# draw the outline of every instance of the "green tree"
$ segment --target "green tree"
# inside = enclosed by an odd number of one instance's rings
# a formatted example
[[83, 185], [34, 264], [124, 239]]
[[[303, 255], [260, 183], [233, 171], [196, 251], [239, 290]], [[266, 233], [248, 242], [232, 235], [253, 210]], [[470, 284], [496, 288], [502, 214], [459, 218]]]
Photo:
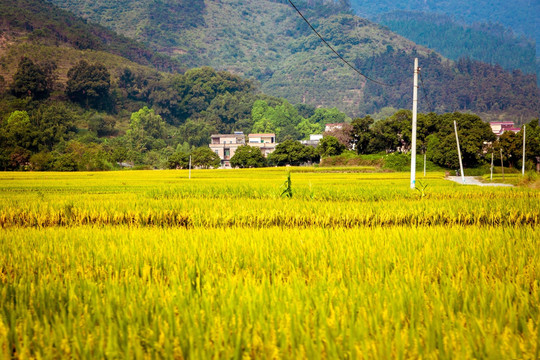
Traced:
[[473, 167], [478, 165], [483, 158], [483, 151], [486, 143], [495, 142], [495, 137], [489, 125], [481, 120], [478, 116], [469, 114], [455, 113], [441, 115], [436, 117], [438, 131], [427, 137], [427, 158], [437, 164], [444, 167], [455, 168], [459, 168], [459, 161], [456, 140], [454, 130], [454, 119], [457, 124], [463, 162], [464, 167]]
[[130, 142], [132, 149], [139, 152], [143, 152], [147, 150], [158, 149], [165, 147], [165, 143], [162, 139], [166, 136], [165, 124], [160, 115], [155, 114], [154, 110], [146, 107], [146, 106], [131, 115], [130, 127], [126, 134]]
[[251, 130], [253, 124], [251, 118], [251, 112], [254, 101], [253, 95], [249, 93], [238, 92], [233, 94], [226, 92], [227, 93], [217, 95], [211, 102], [208, 108], [200, 114], [200, 118], [205, 122], [209, 124], [220, 133], [231, 133], [234, 131], [242, 131], [247, 132]]
[[338, 141], [338, 139], [332, 136], [325, 136], [320, 141], [316, 149], [317, 153], [323, 158], [325, 157], [341, 155], [346, 149], [346, 147]]
[[248, 145], [243, 145], [238, 147], [230, 162], [233, 167], [246, 168], [253, 168], [264, 167], [266, 164], [266, 160], [262, 154], [260, 148], [256, 147], [252, 147]]
[[186, 152], [182, 151], [176, 151], [175, 153], [171, 155], [168, 159], [167, 166], [169, 169], [184, 169], [188, 168], [189, 164], [189, 158], [190, 154]]
[[516, 167], [518, 163], [522, 158], [522, 144], [523, 134], [521, 131], [519, 135], [511, 131], [507, 131], [502, 134], [499, 137], [493, 144], [493, 149], [495, 154], [499, 154], [502, 149], [503, 156], [503, 161], [505, 161], [509, 167]]
[[[539, 119], [532, 119], [526, 126], [526, 162], [531, 162], [534, 164], [540, 164], [540, 128]], [[521, 132], [517, 136], [522, 138], [522, 134]]]
[[307, 119], [304, 118], [296, 127], [297, 131], [301, 134], [302, 139], [309, 139], [310, 135], [315, 134], [322, 134], [324, 129], [324, 127], [320, 124], [311, 122], [311, 120]]
[[31, 117], [36, 126], [36, 130], [34, 138], [40, 148], [50, 151], [53, 149], [54, 145], [62, 141], [66, 141], [73, 137], [76, 130], [74, 123], [75, 114], [68, 109], [63, 103], [54, 103], [41, 106], [37, 112]]
[[208, 147], [199, 147], [194, 150], [192, 154], [192, 165], [195, 167], [199, 167], [207, 169], [210, 168], [216, 168], [220, 166], [221, 162], [219, 156], [213, 151]]
[[178, 127], [175, 137], [179, 143], [187, 143], [191, 146], [202, 147], [209, 144], [211, 135], [215, 130], [208, 124], [202, 121], [196, 121], [189, 118], [185, 123]]
[[15, 111], [11, 113], [2, 129], [2, 136], [4, 139], [4, 143], [1, 147], [10, 148], [20, 147], [24, 149], [34, 149], [34, 141], [35, 129], [31, 123], [29, 115], [26, 111]]
[[87, 107], [90, 106], [96, 108], [100, 108], [104, 109], [111, 106], [109, 90], [111, 86], [110, 74], [105, 66], [99, 63], [94, 64], [90, 64], [82, 60], [69, 70], [66, 90], [66, 94], [71, 100]]
[[369, 115], [363, 118], [355, 118], [351, 124], [353, 128], [352, 133], [353, 141], [355, 145], [356, 150], [358, 154], [366, 154], [368, 151], [368, 147], [370, 142], [373, 137], [373, 134], [370, 127], [375, 122]]
[[11, 86], [11, 92], [18, 97], [24, 97], [28, 96], [37, 99], [43, 99], [49, 96], [52, 85], [49, 81], [46, 73], [30, 59], [27, 57], [23, 57], [19, 63], [17, 70], [13, 77], [13, 82]]
[[255, 88], [252, 82], [248, 80], [244, 80], [238, 76], [227, 72], [221, 71], [218, 72], [209, 67], [203, 67], [189, 70], [183, 75], [176, 76], [173, 83], [173, 88], [179, 96], [179, 101], [175, 116], [182, 122], [197, 113], [200, 113], [208, 108], [213, 99], [220, 94], [242, 92], [253, 92]]
[[297, 166], [308, 162], [317, 161], [319, 157], [314, 148], [310, 146], [304, 146], [299, 141], [287, 140], [277, 145], [275, 151], [268, 156], [268, 163], [279, 166], [290, 165]]
[[309, 119], [312, 123], [316, 123], [322, 125], [323, 127], [327, 124], [343, 123], [351, 120], [347, 115], [336, 108], [326, 109], [328, 108], [320, 108], [314, 111], [316, 112]]
[[296, 140], [302, 138], [303, 134], [299, 131], [297, 127], [303, 119], [298, 113], [298, 109], [286, 101], [284, 101], [274, 107], [268, 105], [268, 103], [264, 100], [259, 100], [254, 102], [252, 110], [252, 118], [254, 123], [252, 130], [255, 133], [275, 133], [278, 141], [291, 140]]

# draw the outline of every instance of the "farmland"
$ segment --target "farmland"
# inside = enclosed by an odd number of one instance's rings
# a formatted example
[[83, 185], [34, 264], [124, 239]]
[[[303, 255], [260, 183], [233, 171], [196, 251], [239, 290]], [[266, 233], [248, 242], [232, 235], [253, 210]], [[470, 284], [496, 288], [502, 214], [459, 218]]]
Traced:
[[280, 197], [288, 171], [280, 167], [260, 170], [194, 171], [190, 180], [187, 171], [142, 171], [87, 173], [0, 173], [0, 357], [142, 358], [147, 357], [202, 358], [539, 358], [540, 255], [538, 225], [540, 221], [540, 191], [527, 188], [486, 188], [463, 186], [443, 180], [443, 173], [428, 173], [427, 178], [419, 177], [423, 191], [410, 191], [407, 173], [366, 173], [344, 168], [339, 172], [321, 168], [311, 171], [291, 167], [292, 198]]

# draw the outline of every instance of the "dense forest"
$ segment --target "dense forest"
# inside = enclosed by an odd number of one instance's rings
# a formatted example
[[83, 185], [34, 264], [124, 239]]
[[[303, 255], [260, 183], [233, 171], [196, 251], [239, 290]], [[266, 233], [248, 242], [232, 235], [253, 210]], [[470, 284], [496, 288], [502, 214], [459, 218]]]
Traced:
[[499, 65], [491, 65], [468, 59], [462, 59], [454, 64], [444, 63], [439, 57], [434, 54], [427, 56], [388, 49], [386, 52], [365, 61], [356, 61], [357, 66], [367, 74], [378, 72], [383, 75], [379, 78], [389, 85], [384, 86], [371, 82], [366, 84], [366, 93], [372, 94], [371, 98], [365, 98], [366, 113], [373, 113], [382, 106], [392, 106], [400, 108], [407, 108], [412, 101], [412, 96], [409, 83], [403, 83], [402, 79], [410, 76], [411, 66], [414, 57], [419, 57], [421, 84], [419, 106], [425, 111], [445, 112], [462, 111], [470, 111], [480, 114], [502, 112], [513, 115], [513, 119], [520, 124], [536, 116], [540, 111], [540, 95], [536, 82], [535, 74], [524, 74], [518, 70], [511, 72], [504, 71]]
[[352, 0], [351, 5], [358, 15], [363, 17], [374, 18], [379, 15], [391, 12], [397, 10], [420, 11], [429, 13], [444, 14], [448, 15], [463, 23], [471, 25], [477, 23], [498, 23], [510, 28], [516, 33], [526, 35], [528, 38], [535, 39], [537, 44], [540, 40], [540, 30], [537, 25], [540, 9], [540, 5], [539, 1], [521, 0], [510, 1], [502, 0], [480, 0], [471, 2], [467, 0], [434, 1], [418, 0], [409, 0], [396, 2], [392, 0], [381, 0], [377, 1], [359, 0]]
[[404, 11], [385, 14], [376, 18], [377, 22], [388, 27], [393, 31], [417, 43], [435, 50], [448, 58], [456, 61], [465, 56], [492, 65], [499, 64], [505, 69], [510, 71], [518, 69], [527, 74], [532, 74], [536, 73], [535, 59], [536, 55], [535, 43], [523, 35], [517, 36], [509, 29], [497, 24], [484, 24], [463, 25], [458, 23], [447, 15], [440, 15], [421, 12], [411, 12]]

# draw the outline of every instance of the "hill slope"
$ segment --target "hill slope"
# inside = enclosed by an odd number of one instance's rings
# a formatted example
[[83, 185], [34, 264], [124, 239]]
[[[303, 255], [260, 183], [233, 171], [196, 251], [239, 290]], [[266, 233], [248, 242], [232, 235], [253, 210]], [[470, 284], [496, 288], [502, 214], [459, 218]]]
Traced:
[[540, 29], [537, 25], [540, 11], [540, 2], [536, 1], [524, 0], [504, 1], [506, 0], [479, 0], [475, 1], [461, 0], [436, 1], [432, 0], [407, 0], [398, 2], [391, 0], [367, 1], [369, 0], [351, 0], [351, 5], [358, 15], [370, 18], [397, 10], [420, 11], [424, 12], [449, 15], [458, 20], [467, 24], [482, 23], [498, 23], [510, 28], [515, 32], [519, 34], [523, 34], [530, 38], [535, 39], [537, 44], [540, 42]]
[[[141, 0], [113, 6], [103, 0], [70, 0], [66, 1], [54, 0], [58, 4], [87, 18], [98, 21], [124, 34], [145, 41], [155, 49], [162, 51], [179, 59], [188, 66], [208, 65], [256, 79], [261, 82], [262, 90], [272, 95], [285, 97], [293, 103], [305, 102], [319, 106], [337, 106], [354, 116], [377, 111], [386, 106], [398, 107], [411, 102], [411, 74], [395, 67], [395, 54], [415, 55], [425, 59], [435, 56], [440, 60], [433, 63], [433, 73], [444, 73], [454, 77], [453, 82], [463, 84], [465, 80], [477, 84], [474, 88], [484, 93], [482, 84], [489, 88], [493, 98], [477, 101], [463, 101], [457, 107], [455, 98], [470, 98], [458, 92], [471, 90], [457, 85], [450, 89], [437, 89], [446, 84], [426, 77], [427, 86], [433, 91], [447, 96], [438, 98], [437, 110], [446, 111], [464, 110], [481, 112], [492, 119], [502, 116], [537, 116], [539, 100], [527, 101], [538, 96], [538, 88], [529, 84], [535, 80], [520, 73], [503, 73], [504, 82], [510, 82], [515, 93], [507, 94], [506, 86], [491, 75], [500, 71], [495, 67], [484, 69], [483, 65], [475, 63], [460, 68], [455, 64], [378, 25], [350, 14], [345, 7], [323, 5], [321, 1], [296, 2], [306, 16], [320, 32], [347, 60], [360, 64], [366, 73], [373, 78], [392, 78], [393, 86], [385, 89], [375, 88], [345, 66], [312, 32], [285, 1], [255, 0], [188, 1], [156, 0]], [[173, 14], [185, 11], [185, 18], [178, 18]], [[372, 66], [377, 61], [381, 66]], [[527, 100], [523, 100], [523, 91]], [[412, 62], [405, 67], [412, 67]], [[157, 12], [151, 9], [162, 9]]]
[[405, 37], [439, 52], [445, 56], [456, 61], [465, 56], [490, 64], [498, 64], [508, 70], [519, 70], [531, 74], [536, 72], [535, 59], [535, 43], [524, 36], [517, 36], [511, 30], [500, 25], [490, 24], [476, 24], [472, 26], [460, 24], [449, 16], [423, 12], [397, 11], [376, 17], [376, 21]]
[[0, 0], [0, 38], [4, 44], [8, 42], [13, 43], [15, 38], [19, 38], [23, 35], [29, 40], [48, 45], [56, 46], [60, 44], [66, 45], [75, 49], [103, 51], [123, 57], [134, 62], [167, 71], [176, 71], [184, 69], [179, 62], [162, 55], [127, 37], [118, 34], [102, 26], [95, 24], [91, 24], [67, 11], [63, 11], [44, 0]]

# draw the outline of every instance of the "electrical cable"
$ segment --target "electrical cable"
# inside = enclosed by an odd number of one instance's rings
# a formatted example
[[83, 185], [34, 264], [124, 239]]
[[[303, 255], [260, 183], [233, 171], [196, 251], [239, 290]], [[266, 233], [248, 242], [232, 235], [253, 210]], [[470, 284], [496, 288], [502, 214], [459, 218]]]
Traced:
[[345, 59], [323, 38], [311, 24], [304, 16], [292, 1], [288, 0], [288, 1], [301, 17], [309, 26], [313, 31], [332, 51], [339, 58], [353, 70], [360, 75], [369, 81], [384, 86], [393, 86], [371, 78], [364, 74]]
[[419, 75], [422, 87], [423, 93], [424, 93], [424, 97], [429, 108], [431, 113], [435, 112], [431, 101], [429, 101], [427, 91], [424, 83], [423, 80], [421, 71], [419, 71]]

